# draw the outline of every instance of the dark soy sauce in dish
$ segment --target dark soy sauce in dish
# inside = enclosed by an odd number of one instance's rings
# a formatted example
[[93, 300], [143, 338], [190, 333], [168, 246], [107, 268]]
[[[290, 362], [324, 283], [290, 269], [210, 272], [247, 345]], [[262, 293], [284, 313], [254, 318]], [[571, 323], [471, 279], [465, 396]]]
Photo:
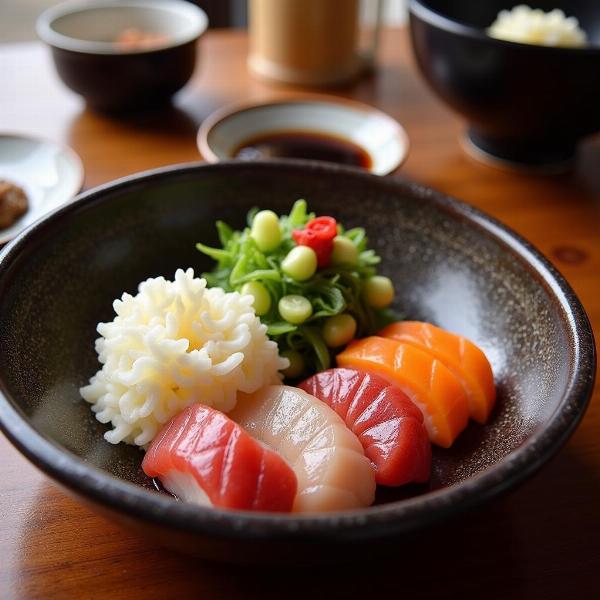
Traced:
[[239, 145], [232, 153], [232, 157], [244, 160], [256, 160], [274, 158], [299, 158], [312, 159], [360, 167], [367, 169], [372, 167], [372, 160], [369, 154], [361, 147], [346, 139], [327, 134], [307, 131], [282, 131], [263, 134], [252, 138]]

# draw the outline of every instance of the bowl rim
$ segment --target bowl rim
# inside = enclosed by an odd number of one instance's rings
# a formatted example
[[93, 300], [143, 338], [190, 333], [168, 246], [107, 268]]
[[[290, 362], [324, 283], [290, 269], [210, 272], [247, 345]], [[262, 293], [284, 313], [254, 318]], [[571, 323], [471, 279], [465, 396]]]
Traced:
[[451, 33], [470, 38], [515, 48], [529, 49], [533, 52], [560, 53], [583, 54], [600, 55], [600, 45], [592, 43], [582, 47], [550, 46], [512, 41], [492, 37], [486, 34], [484, 29], [455, 20], [429, 7], [421, 0], [409, 0], [409, 14], [417, 17], [430, 25]]
[[[36, 20], [36, 31], [39, 38], [53, 48], [74, 52], [89, 54], [117, 56], [122, 55], [147, 54], [181, 46], [197, 40], [207, 30], [209, 22], [207, 14], [199, 6], [183, 0], [67, 0], [43, 11]], [[131, 8], [139, 8], [158, 9], [182, 15], [194, 25], [193, 31], [187, 35], [177, 35], [171, 38], [168, 43], [161, 44], [147, 48], [117, 48], [114, 43], [94, 41], [71, 37], [57, 32], [53, 27], [54, 22], [58, 19], [74, 13], [83, 13], [100, 8], [112, 8], [116, 9]]]
[[[306, 92], [296, 92], [282, 95], [268, 100], [254, 100], [234, 102], [217, 109], [201, 122], [196, 138], [197, 147], [202, 157], [209, 163], [224, 162], [214, 151], [210, 143], [211, 133], [224, 122], [237, 115], [259, 109], [297, 104], [323, 104], [331, 106], [343, 111], [347, 108], [384, 119], [394, 131], [394, 135], [399, 141], [404, 151], [397, 162], [389, 169], [384, 172], [375, 172], [372, 167], [364, 170], [378, 175], [387, 175], [399, 169], [406, 161], [411, 149], [410, 138], [401, 123], [385, 112], [362, 102], [332, 95]], [[319, 133], [329, 133], [326, 129], [315, 130]], [[369, 154], [368, 150], [363, 146], [353, 141]], [[285, 131], [293, 131], [292, 127]]]
[[529, 267], [561, 309], [572, 347], [573, 359], [563, 399], [543, 427], [533, 433], [522, 445], [487, 469], [457, 484], [405, 500], [359, 510], [324, 514], [288, 515], [220, 510], [189, 505], [117, 478], [96, 467], [89, 465], [36, 430], [10, 396], [4, 382], [0, 378], [0, 427], [15, 446], [33, 463], [65, 488], [86, 499], [128, 516], [156, 525], [197, 535], [210, 535], [231, 539], [303, 540], [330, 542], [390, 537], [420, 529], [467, 510], [504, 493], [531, 476], [560, 449], [583, 417], [594, 385], [596, 358], [593, 331], [584, 309], [571, 287], [551, 263], [526, 240], [494, 218], [465, 203], [401, 177], [380, 177], [355, 168], [313, 161], [283, 160], [247, 163], [223, 162], [215, 164], [189, 163], [164, 167], [128, 176], [84, 192], [73, 202], [55, 210], [33, 224], [0, 252], [0, 294], [10, 282], [10, 273], [29, 251], [29, 242], [39, 236], [43, 237], [65, 217], [89, 210], [113, 195], [128, 190], [139, 190], [159, 179], [184, 179], [204, 173], [220, 171], [230, 176], [240, 170], [291, 171], [308, 176], [313, 173], [352, 178], [394, 191], [407, 194], [434, 205], [450, 217], [465, 220], [512, 252]]

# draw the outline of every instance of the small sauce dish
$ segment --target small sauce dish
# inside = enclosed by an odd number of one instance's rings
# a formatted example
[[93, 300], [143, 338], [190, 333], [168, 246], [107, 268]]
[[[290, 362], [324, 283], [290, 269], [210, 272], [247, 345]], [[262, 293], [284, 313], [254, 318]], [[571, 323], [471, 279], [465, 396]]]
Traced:
[[21, 188], [28, 199], [28, 209], [18, 220], [8, 227], [0, 229], [0, 246], [6, 243], [42, 216], [69, 201], [80, 191], [83, 185], [84, 175], [83, 165], [77, 154], [70, 148], [50, 141], [13, 133], [0, 133], [0, 180], [5, 180]]
[[311, 159], [340, 163], [365, 169], [377, 175], [387, 175], [399, 168], [408, 154], [409, 144], [407, 133], [399, 123], [384, 113], [361, 103], [325, 96], [303, 96], [263, 103], [237, 104], [225, 107], [210, 115], [203, 123], [198, 133], [197, 141], [200, 152], [206, 161], [213, 163], [229, 159], [250, 160], [260, 160], [276, 158], [294, 158]]

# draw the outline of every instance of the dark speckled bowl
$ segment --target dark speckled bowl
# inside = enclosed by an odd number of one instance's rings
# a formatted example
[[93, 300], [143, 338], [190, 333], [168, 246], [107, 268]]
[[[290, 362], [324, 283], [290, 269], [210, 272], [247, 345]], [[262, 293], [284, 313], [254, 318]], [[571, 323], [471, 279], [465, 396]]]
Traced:
[[[499, 223], [470, 207], [412, 183], [319, 163], [267, 163], [171, 167], [94, 189], [35, 224], [0, 254], [0, 425], [15, 445], [35, 464], [72, 493], [113, 518], [179, 548], [217, 559], [261, 562], [343, 557], [345, 551], [372, 542], [369, 554], [449, 516], [467, 510], [514, 487], [543, 465], [564, 443], [582, 417], [592, 389], [595, 367], [593, 335], [585, 313], [568, 284], [535, 249]], [[172, 276], [176, 268], [192, 266], [199, 272], [210, 265], [194, 248], [196, 241], [216, 243], [214, 223], [217, 218], [242, 227], [247, 209], [258, 206], [286, 212], [297, 197], [305, 197], [317, 213], [334, 215], [347, 226], [364, 225], [383, 259], [382, 270], [396, 280], [398, 309], [412, 318], [429, 320], [472, 338], [485, 349], [493, 365], [499, 392], [498, 407], [487, 426], [470, 425], [450, 450], [435, 450], [431, 484], [380, 493], [377, 506], [360, 511], [300, 517], [222, 511], [186, 505], [153, 489], [140, 470], [141, 452], [127, 445], [112, 446], [103, 440], [104, 426], [98, 423], [77, 391], [98, 368], [94, 346], [96, 322], [112, 319], [112, 300], [150, 276]]]

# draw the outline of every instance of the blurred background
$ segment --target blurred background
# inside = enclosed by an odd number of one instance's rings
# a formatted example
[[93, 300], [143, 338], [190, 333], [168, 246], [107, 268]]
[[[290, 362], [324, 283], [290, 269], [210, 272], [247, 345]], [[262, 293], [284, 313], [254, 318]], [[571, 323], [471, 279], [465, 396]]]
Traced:
[[[36, 39], [35, 28], [35, 21], [38, 15], [45, 9], [53, 5], [57, 4], [58, 0], [0, 0], [0, 42], [13, 42], [28, 41]], [[211, 27], [245, 27], [247, 16], [247, 0], [194, 0], [194, 3], [202, 7], [209, 16]], [[407, 0], [386, 0], [384, 21], [389, 25], [396, 25], [404, 23]]]

